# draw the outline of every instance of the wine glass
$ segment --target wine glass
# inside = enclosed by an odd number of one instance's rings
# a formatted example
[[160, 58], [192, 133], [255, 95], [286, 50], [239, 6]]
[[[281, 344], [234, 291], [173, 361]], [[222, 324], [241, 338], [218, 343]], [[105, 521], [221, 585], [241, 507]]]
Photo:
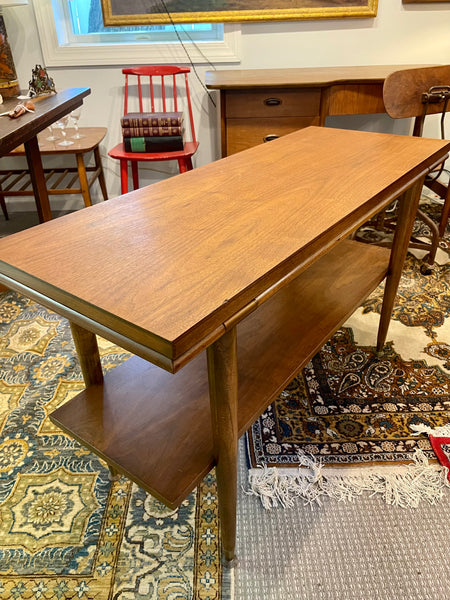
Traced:
[[58, 135], [55, 135], [55, 130], [59, 128], [54, 124], [56, 123], [52, 123], [48, 128], [49, 132], [50, 132], [50, 136], [45, 139], [48, 141], [56, 141], [59, 139], [60, 139]]
[[55, 122], [55, 126], [60, 129], [61, 134], [63, 138], [63, 140], [62, 141], [58, 143], [58, 145], [65, 146], [71, 145], [75, 143], [74, 142], [70, 140], [66, 139], [67, 134], [66, 129], [68, 125], [69, 120], [69, 116], [67, 115]]
[[78, 123], [81, 113], [81, 107], [80, 107], [70, 112], [70, 116], [73, 122], [75, 130], [76, 130], [75, 135], [72, 136], [73, 139], [80, 139], [84, 137], [86, 137], [85, 136], [79, 133], [79, 127]]

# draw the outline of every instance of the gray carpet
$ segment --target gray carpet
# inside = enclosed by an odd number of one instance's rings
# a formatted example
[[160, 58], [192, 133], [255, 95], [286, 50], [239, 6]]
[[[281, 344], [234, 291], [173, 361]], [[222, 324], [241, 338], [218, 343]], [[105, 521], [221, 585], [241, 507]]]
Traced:
[[[0, 237], [4, 237], [6, 236], [39, 224], [38, 216], [36, 211], [29, 212], [25, 211], [17, 212], [12, 212], [8, 208], [9, 219], [6, 221], [0, 209]], [[53, 216], [57, 217], [68, 213], [64, 211], [53, 211]]]
[[448, 558], [450, 547], [450, 492], [446, 491], [444, 498], [435, 506], [423, 504], [419, 509], [403, 509], [386, 505], [382, 498], [362, 496], [353, 504], [342, 503], [325, 498], [322, 506], [304, 506], [300, 500], [294, 509], [275, 508], [267, 512], [256, 497], [245, 495], [247, 472], [242, 441], [240, 451], [237, 544], [238, 565], [235, 569], [235, 600], [446, 600], [450, 598]]

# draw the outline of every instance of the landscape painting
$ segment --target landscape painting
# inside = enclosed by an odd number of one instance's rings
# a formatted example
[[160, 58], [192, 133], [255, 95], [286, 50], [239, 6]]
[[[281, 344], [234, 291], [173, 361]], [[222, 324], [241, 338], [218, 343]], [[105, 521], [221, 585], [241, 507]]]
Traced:
[[104, 22], [105, 26], [121, 26], [178, 23], [265, 21], [284, 20], [346, 18], [376, 17], [378, 0], [188, 0], [119, 0], [101, 0]]

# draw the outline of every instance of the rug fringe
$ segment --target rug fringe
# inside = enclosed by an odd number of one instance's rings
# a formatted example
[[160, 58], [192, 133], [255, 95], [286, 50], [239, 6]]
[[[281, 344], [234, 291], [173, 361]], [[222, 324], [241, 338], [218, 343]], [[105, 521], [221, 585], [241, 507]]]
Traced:
[[413, 436], [421, 434], [426, 434], [435, 436], [444, 437], [450, 436], [450, 423], [443, 426], [433, 428], [424, 424], [411, 424], [410, 427], [415, 433], [411, 434]]
[[339, 501], [353, 501], [367, 491], [371, 496], [378, 495], [383, 496], [387, 504], [407, 508], [417, 508], [422, 500], [432, 504], [437, 503], [444, 493], [444, 488], [450, 487], [447, 477], [448, 469], [439, 465], [431, 464], [422, 450], [417, 449], [413, 457], [413, 462], [394, 470], [387, 467], [362, 469], [356, 476], [351, 468], [334, 472], [334, 468], [327, 468], [324, 472], [324, 466], [311, 455], [299, 451], [299, 469], [279, 469], [275, 467], [262, 467], [249, 470], [249, 488], [246, 493], [260, 498], [264, 508], [268, 509], [279, 506], [293, 508], [296, 498], [301, 498], [308, 504], [316, 503], [320, 506], [322, 497], [329, 497]]

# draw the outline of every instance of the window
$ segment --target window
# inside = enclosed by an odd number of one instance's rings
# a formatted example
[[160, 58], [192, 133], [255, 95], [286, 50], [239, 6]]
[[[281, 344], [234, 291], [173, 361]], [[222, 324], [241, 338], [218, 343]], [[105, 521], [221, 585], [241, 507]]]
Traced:
[[138, 64], [145, 62], [161, 63], [186, 62], [238, 62], [240, 30], [239, 25], [207, 24], [186, 24], [104, 28], [102, 18], [100, 0], [34, 0], [34, 8], [46, 66]]
[[54, 13], [58, 12], [64, 16], [65, 30], [61, 29], [58, 33], [59, 44], [69, 41], [69, 43], [118, 43], [135, 42], [139, 43], [160, 42], [177, 42], [181, 38], [184, 42], [211, 41], [223, 41], [223, 24], [218, 23], [212, 24], [205, 23], [193, 24], [161, 25], [133, 27], [105, 27], [103, 23], [101, 5], [100, 0], [51, 0]]

